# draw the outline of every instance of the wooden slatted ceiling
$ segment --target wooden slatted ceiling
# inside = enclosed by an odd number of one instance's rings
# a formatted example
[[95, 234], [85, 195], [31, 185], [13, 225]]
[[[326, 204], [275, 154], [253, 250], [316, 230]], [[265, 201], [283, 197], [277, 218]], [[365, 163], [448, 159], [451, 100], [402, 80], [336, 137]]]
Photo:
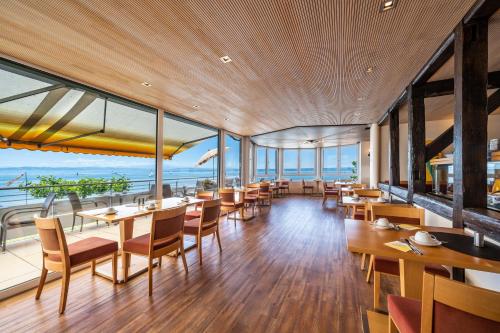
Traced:
[[[0, 6], [0, 53], [7, 58], [18, 60], [156, 107], [245, 135], [251, 135], [299, 125], [323, 125], [375, 122], [409, 82], [476, 0], [399, 1], [395, 10], [379, 13], [379, 0], [324, 0], [172, 1], [50, 0], [42, 1], [2, 0]], [[228, 54], [233, 61], [225, 65], [217, 58]], [[140, 84], [145, 80], [153, 86], [146, 88]], [[372, 74], [365, 71], [368, 67], [374, 67]]]

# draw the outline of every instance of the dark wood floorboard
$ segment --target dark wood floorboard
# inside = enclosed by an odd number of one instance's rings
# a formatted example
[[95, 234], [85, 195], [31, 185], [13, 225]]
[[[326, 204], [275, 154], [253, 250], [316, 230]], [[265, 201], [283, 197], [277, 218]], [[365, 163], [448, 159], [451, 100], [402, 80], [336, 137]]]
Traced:
[[[247, 222], [238, 221], [235, 228], [233, 221], [223, 221], [221, 227], [222, 253], [218, 252], [217, 242], [208, 237], [203, 244], [204, 259], [203, 266], [199, 267], [197, 252], [192, 250], [187, 255], [189, 274], [184, 274], [181, 259], [170, 258], [164, 259], [162, 267], [154, 271], [153, 297], [147, 297], [147, 274], [136, 278], [125, 285], [114, 286], [104, 279], [91, 276], [88, 270], [72, 276], [66, 312], [62, 317], [57, 314], [60, 289], [60, 280], [46, 285], [40, 301], [34, 301], [34, 290], [0, 303], [0, 332], [57, 332], [61, 331], [80, 332], [138, 332], [151, 331], [174, 332], [361, 332], [360, 311], [372, 307], [372, 286], [364, 281], [364, 273], [359, 268], [360, 256], [349, 253], [346, 248], [342, 209], [331, 203], [322, 208], [321, 198], [294, 196], [273, 201], [273, 208], [263, 208], [257, 218]], [[384, 279], [383, 288], [392, 292], [397, 286], [397, 280]]]

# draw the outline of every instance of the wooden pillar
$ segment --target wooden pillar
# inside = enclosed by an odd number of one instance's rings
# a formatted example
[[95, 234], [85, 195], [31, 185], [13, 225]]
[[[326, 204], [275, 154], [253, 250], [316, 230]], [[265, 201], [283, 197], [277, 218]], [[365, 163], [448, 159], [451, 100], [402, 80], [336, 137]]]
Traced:
[[454, 82], [455, 88], [454, 139], [454, 156], [453, 227], [462, 228], [463, 224], [462, 212], [465, 207], [485, 208], [487, 204], [487, 124], [488, 118], [487, 105], [488, 23], [486, 18], [466, 24], [459, 24], [455, 30], [455, 77]]
[[379, 178], [380, 153], [380, 129], [377, 123], [373, 123], [370, 127], [370, 188], [378, 188]]
[[390, 135], [389, 144], [389, 161], [390, 165], [389, 176], [389, 184], [392, 186], [400, 186], [400, 169], [399, 146], [399, 108], [395, 107], [389, 114], [389, 137]]
[[421, 193], [425, 192], [426, 175], [425, 156], [425, 110], [423, 89], [412, 85], [408, 87], [408, 201], [413, 202], [413, 193]]

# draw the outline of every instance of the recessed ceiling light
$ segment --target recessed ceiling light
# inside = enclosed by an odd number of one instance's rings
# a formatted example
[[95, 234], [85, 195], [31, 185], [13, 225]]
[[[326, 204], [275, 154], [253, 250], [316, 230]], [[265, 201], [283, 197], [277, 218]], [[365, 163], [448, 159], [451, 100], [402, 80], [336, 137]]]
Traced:
[[151, 87], [152, 85], [152, 84], [146, 81], [145, 81], [141, 83], [143, 86], [147, 87]]
[[373, 67], [368, 67], [366, 70], [367, 73], [372, 73], [374, 69]]
[[362, 101], [366, 99], [363, 97], [358, 97], [357, 99], [358, 101]]
[[361, 113], [360, 112], [356, 112], [355, 111], [354, 116], [360, 116]]
[[232, 60], [229, 56], [225, 55], [227, 56], [223, 56], [219, 58], [223, 63], [228, 63], [232, 61]]
[[197, 109], [201, 106], [198, 105], [193, 105], [192, 108]]
[[395, 8], [397, 1], [398, 0], [383, 0], [381, 4], [380, 11], [383, 12], [384, 12], [391, 9]]
[[230, 119], [228, 118], [224, 118], [225, 121], [228, 121]]

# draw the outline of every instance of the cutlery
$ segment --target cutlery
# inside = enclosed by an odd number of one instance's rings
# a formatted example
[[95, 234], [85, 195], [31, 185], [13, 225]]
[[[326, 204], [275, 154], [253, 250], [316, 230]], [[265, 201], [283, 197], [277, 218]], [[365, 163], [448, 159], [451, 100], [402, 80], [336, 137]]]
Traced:
[[410, 248], [411, 248], [413, 252], [419, 255], [423, 255], [423, 252], [411, 243], [408, 239], [404, 238], [401, 239], [401, 240], [408, 244]]

